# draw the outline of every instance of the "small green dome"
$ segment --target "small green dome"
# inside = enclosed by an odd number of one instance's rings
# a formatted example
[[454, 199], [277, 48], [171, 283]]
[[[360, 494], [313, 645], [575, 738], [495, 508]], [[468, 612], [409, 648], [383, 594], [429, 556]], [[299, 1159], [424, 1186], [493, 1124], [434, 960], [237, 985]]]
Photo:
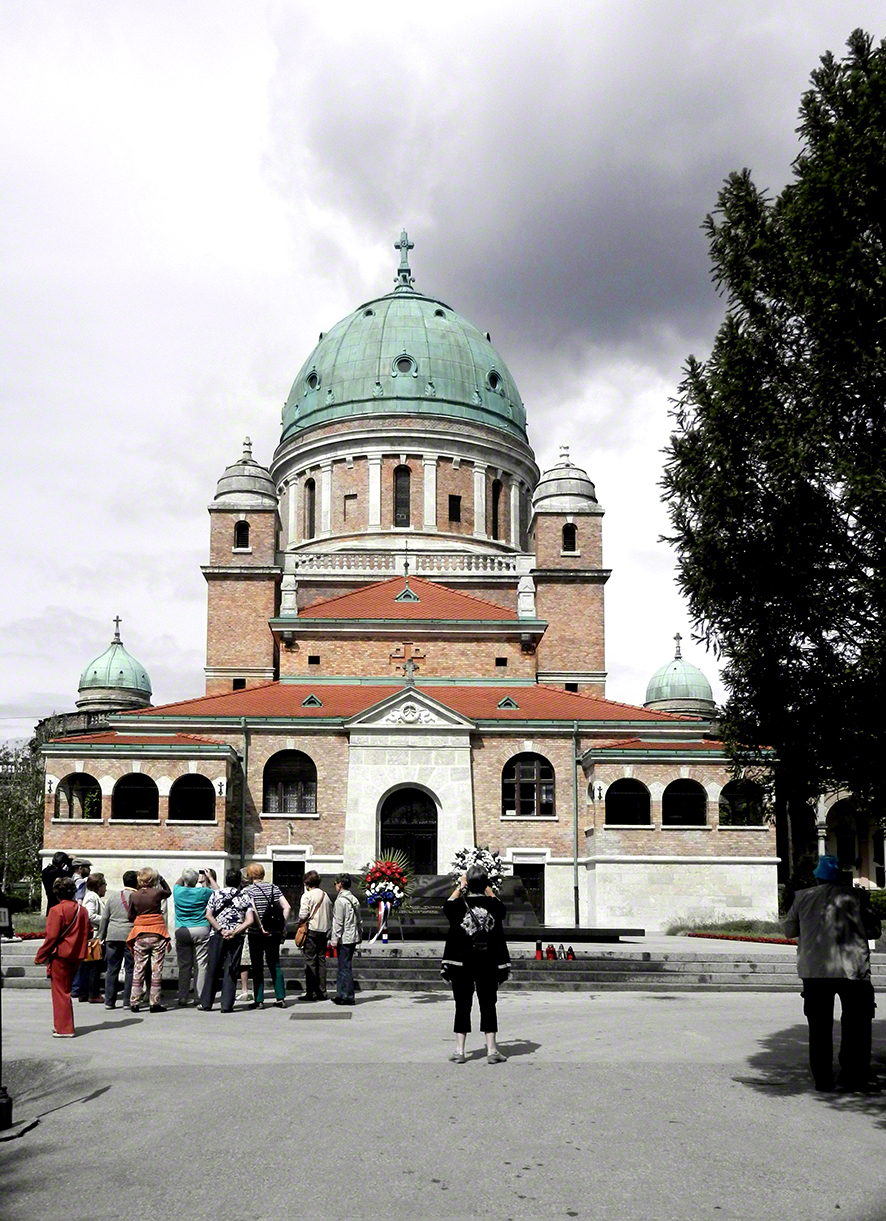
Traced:
[[307, 428], [346, 418], [398, 413], [470, 420], [506, 431], [526, 441], [526, 412], [510, 372], [488, 337], [440, 300], [415, 291], [405, 253], [411, 246], [404, 232], [396, 246], [402, 252], [397, 287], [390, 293], [365, 303], [323, 335], [297, 375], [282, 413], [282, 441]]
[[713, 697], [711, 685], [699, 669], [681, 658], [677, 658], [660, 667], [650, 679], [646, 693], [646, 704], [677, 700], [697, 700], [713, 703]]
[[152, 693], [151, 683], [147, 672], [140, 662], [133, 658], [122, 644], [119, 635], [115, 634], [115, 638], [104, 652], [85, 667], [81, 675], [79, 689], [81, 693], [95, 688], [133, 691], [149, 699]]

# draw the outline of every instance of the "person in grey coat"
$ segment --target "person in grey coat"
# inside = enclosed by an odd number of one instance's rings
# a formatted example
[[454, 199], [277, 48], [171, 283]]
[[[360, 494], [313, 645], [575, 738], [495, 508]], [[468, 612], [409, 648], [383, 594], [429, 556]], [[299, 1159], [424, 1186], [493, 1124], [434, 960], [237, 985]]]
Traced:
[[[879, 1092], [879, 1084], [870, 1080], [872, 1023], [875, 1007], [868, 942], [881, 936], [880, 920], [871, 909], [867, 892], [842, 884], [839, 858], [822, 855], [814, 872], [817, 886], [798, 891], [783, 923], [786, 935], [798, 938], [797, 969], [803, 984], [804, 1013], [809, 1025], [809, 1053], [811, 1072], [818, 1091], [839, 1090], [864, 1093]], [[833, 1023], [835, 997], [841, 1001], [840, 1074], [835, 1086], [833, 1067]]]
[[362, 922], [359, 902], [351, 892], [352, 881], [350, 873], [340, 873], [335, 880], [337, 896], [333, 906], [330, 945], [337, 946], [338, 961], [336, 991], [333, 1004], [351, 1006], [355, 1005], [355, 992], [352, 965], [354, 953], [362, 938]]
[[137, 876], [135, 871], [128, 871], [123, 874], [123, 890], [109, 889], [105, 895], [104, 906], [97, 935], [104, 945], [105, 955], [105, 1009], [115, 1009], [119, 987], [119, 971], [121, 962], [124, 966], [123, 1008], [129, 1007], [132, 984], [134, 960], [128, 940], [132, 925], [128, 904], [128, 896], [136, 892], [137, 886]]

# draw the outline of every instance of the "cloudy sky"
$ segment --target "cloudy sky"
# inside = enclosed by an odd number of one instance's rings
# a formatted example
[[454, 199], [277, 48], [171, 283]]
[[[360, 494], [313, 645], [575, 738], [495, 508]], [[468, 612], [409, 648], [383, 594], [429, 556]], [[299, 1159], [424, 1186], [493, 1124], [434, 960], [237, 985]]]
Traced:
[[[4, 595], [0, 609], [0, 735], [22, 737], [38, 715], [73, 707], [80, 669], [106, 645], [119, 612], [126, 646], [149, 668], [157, 703], [201, 693], [209, 503], [217, 477], [251, 434], [259, 461], [270, 461], [289, 384], [321, 331], [393, 282], [395, 238], [405, 223], [416, 243], [412, 261], [418, 288], [439, 296], [492, 336], [520, 386], [539, 464], [550, 465], [564, 441], [595, 481], [605, 517], [609, 695], [641, 703], [649, 675], [671, 655], [673, 633], [690, 629], [674, 580], [658, 486], [669, 408], [687, 354], [706, 355], [723, 309], [710, 284], [702, 221], [727, 173], [749, 165], [758, 184], [778, 191], [790, 174], [799, 99], [822, 51], [841, 51], [853, 27], [885, 35], [882, 3], [835, 0], [647, 0], [421, 4], [263, 3], [259, 0], [5, 0], [0, 9], [2, 344]], [[716, 681], [716, 662], [686, 640], [683, 652]]]

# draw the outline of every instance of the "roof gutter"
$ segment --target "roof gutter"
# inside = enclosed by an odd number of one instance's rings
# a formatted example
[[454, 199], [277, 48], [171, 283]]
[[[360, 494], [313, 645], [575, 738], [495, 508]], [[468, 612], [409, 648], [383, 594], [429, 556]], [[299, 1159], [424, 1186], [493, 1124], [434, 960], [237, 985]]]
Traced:
[[248, 750], [249, 744], [247, 719], [244, 715], [241, 719], [243, 741], [242, 762], [241, 800], [240, 805], [240, 865], [241, 871], [245, 863], [246, 802], [248, 765]]

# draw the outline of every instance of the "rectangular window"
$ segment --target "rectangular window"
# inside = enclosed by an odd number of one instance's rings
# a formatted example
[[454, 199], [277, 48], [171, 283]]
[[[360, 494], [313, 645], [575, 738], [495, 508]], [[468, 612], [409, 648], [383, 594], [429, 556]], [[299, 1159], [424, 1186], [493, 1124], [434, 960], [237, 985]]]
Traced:
[[312, 666], [320, 666], [320, 655], [308, 655], [308, 664]]
[[495, 659], [495, 667], [507, 667], [508, 663], [507, 657], [497, 656]]
[[246, 682], [245, 678], [235, 678], [232, 682], [232, 690], [241, 690], [246, 688]]
[[564, 684], [566, 692], [578, 693], [578, 683], [572, 682], [568, 682]]
[[449, 495], [449, 521], [455, 523], [461, 523], [461, 496], [457, 495]]
[[343, 518], [346, 523], [350, 518], [353, 518], [356, 507], [357, 499], [357, 494], [345, 494], [343, 506]]

